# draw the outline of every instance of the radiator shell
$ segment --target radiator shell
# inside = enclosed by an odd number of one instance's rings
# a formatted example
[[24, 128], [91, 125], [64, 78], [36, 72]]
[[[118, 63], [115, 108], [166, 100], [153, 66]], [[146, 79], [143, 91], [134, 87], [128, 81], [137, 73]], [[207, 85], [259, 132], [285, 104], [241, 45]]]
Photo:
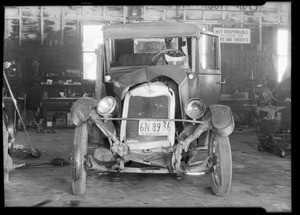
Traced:
[[[157, 119], [174, 119], [175, 113], [175, 96], [174, 92], [161, 82], [156, 82], [152, 83], [146, 83], [139, 86], [128, 92], [125, 97], [124, 101], [122, 117], [125, 118], [150, 118], [154, 120]], [[131, 150], [138, 149], [148, 149], [162, 147], [169, 147], [174, 145], [175, 137], [175, 121], [171, 122], [171, 127], [172, 129], [169, 135], [161, 136], [142, 136], [138, 135], [138, 125], [139, 121], [123, 120], [121, 123], [120, 140], [128, 144]]]

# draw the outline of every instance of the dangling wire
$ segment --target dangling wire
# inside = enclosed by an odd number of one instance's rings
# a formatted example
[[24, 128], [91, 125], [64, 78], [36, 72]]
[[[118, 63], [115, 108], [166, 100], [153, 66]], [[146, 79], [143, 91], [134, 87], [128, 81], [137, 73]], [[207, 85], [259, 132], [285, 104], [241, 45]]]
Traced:
[[32, 62], [33, 70], [35, 71], [35, 75], [36, 77], [39, 71], [39, 61], [37, 57], [35, 56], [34, 55]]

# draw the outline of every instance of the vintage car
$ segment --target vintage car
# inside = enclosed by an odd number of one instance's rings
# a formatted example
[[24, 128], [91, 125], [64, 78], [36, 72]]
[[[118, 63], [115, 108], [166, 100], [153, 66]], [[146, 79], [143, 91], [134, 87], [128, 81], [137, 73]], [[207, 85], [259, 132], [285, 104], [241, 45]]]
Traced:
[[[230, 107], [218, 104], [221, 85], [220, 50], [219, 36], [204, 29], [199, 25], [184, 23], [131, 23], [127, 24], [108, 25], [103, 28], [104, 44], [96, 51], [98, 58], [97, 62], [98, 68], [95, 86], [96, 98], [81, 97], [71, 108], [72, 121], [76, 126], [74, 135], [72, 163], [72, 189], [75, 196], [86, 192], [86, 170], [105, 172], [146, 173], [170, 173], [176, 175], [179, 180], [185, 175], [210, 174], [212, 190], [216, 195], [225, 196], [230, 192], [232, 176], [232, 162], [230, 142], [228, 136], [233, 132], [234, 122]], [[92, 153], [87, 150], [89, 132], [87, 127], [93, 125], [99, 128], [102, 137], [99, 145]], [[197, 151], [207, 151], [204, 160], [197, 160]]]

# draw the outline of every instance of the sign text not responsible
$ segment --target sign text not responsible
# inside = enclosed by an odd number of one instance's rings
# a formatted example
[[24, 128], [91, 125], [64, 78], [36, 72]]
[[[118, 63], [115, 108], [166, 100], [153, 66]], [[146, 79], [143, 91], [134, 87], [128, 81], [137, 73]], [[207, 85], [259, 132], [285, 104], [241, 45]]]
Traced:
[[214, 28], [214, 32], [220, 35], [220, 42], [223, 43], [237, 43], [250, 44], [251, 42], [251, 31], [250, 29], [236, 28]]

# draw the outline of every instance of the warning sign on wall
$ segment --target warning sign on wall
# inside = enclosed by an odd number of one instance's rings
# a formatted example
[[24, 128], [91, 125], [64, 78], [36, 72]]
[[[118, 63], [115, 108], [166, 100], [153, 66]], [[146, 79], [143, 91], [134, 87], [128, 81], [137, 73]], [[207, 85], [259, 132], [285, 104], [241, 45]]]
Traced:
[[214, 28], [214, 32], [220, 35], [220, 42], [223, 43], [237, 43], [250, 44], [251, 40], [251, 31], [250, 29], [234, 28]]

